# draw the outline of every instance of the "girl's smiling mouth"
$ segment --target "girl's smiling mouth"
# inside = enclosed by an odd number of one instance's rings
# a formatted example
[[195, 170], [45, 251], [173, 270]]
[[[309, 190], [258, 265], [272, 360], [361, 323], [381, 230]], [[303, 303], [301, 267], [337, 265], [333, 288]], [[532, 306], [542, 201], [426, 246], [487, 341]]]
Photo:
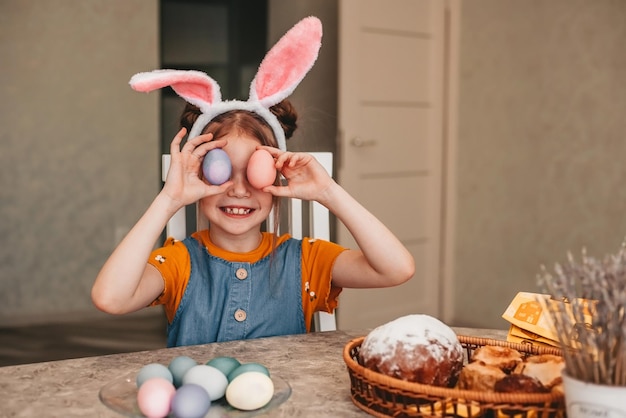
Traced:
[[230, 206], [226, 207], [221, 207], [220, 209], [225, 213], [228, 215], [232, 215], [239, 216], [247, 215], [254, 211], [254, 209], [242, 207], [235, 207]]

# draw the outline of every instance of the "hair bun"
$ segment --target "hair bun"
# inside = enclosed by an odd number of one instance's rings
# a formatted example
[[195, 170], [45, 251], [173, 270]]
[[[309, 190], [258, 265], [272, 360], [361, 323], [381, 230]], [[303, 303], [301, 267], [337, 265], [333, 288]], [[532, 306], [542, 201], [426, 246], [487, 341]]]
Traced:
[[298, 117], [296, 109], [288, 99], [285, 99], [270, 108], [270, 110], [277, 118], [282, 128], [285, 133], [285, 138], [288, 139], [293, 136], [294, 132], [297, 128], [297, 119]]
[[180, 117], [180, 128], [186, 128], [187, 132], [190, 132], [195, 122], [201, 114], [200, 109], [196, 106], [189, 103], [186, 103], [185, 109], [183, 111]]

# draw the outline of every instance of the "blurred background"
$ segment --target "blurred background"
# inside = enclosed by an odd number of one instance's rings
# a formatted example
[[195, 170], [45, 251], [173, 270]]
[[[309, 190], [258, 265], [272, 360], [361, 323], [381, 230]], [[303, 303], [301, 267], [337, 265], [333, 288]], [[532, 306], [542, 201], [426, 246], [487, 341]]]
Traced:
[[[300, 114], [299, 129], [287, 145], [290, 150], [334, 152], [337, 180], [394, 231], [414, 254], [419, 268], [411, 282], [393, 289], [343, 291], [337, 316], [340, 329], [368, 328], [408, 313], [431, 313], [453, 326], [508, 328], [501, 315], [517, 291], [538, 291], [535, 278], [540, 266], [565, 260], [567, 251], [600, 255], [617, 250], [626, 235], [625, 141], [626, 117], [626, 2], [612, 0], [191, 0], [1, 0], [0, 5], [0, 234], [5, 240], [0, 263], [0, 365], [164, 346], [165, 323], [160, 308], [116, 318], [97, 312], [88, 297], [95, 275], [115, 246], [138, 219], [160, 189], [160, 157], [178, 128], [178, 115], [184, 104], [169, 88], [148, 94], [135, 93], [127, 84], [133, 74], [158, 68], [199, 69], [218, 80], [224, 98], [246, 99], [250, 82], [265, 52], [300, 18], [313, 14], [323, 20], [324, 38], [318, 61], [291, 97]], [[341, 225], [335, 225], [332, 237], [348, 247], [354, 244]]]

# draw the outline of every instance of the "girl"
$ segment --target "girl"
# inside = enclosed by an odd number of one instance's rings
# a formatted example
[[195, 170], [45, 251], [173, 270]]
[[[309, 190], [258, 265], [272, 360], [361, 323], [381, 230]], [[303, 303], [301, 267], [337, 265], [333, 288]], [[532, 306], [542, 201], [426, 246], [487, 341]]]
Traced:
[[[102, 311], [118, 314], [129, 313], [150, 305], [164, 304], [168, 321], [168, 347], [308, 332], [315, 311], [334, 311], [341, 288], [372, 288], [394, 286], [405, 282], [414, 274], [413, 257], [392, 233], [330, 177], [319, 163], [309, 154], [287, 152], [284, 144], [296, 127], [297, 114], [285, 97], [295, 88], [293, 76], [284, 84], [258, 85], [264, 74], [276, 74], [266, 62], [281, 44], [290, 43], [291, 30], [267, 55], [251, 87], [251, 100], [223, 102], [216, 94], [212, 79], [203, 74], [160, 71], [142, 74], [130, 84], [138, 90], [148, 90], [168, 84], [194, 105], [188, 105], [181, 120], [182, 129], [171, 142], [171, 165], [164, 187], [144, 214], [114, 251], [102, 268], [92, 288], [92, 301]], [[261, 226], [281, 196], [316, 201], [328, 208], [352, 233], [359, 250], [347, 249], [326, 241], [306, 239], [298, 240], [261, 231]], [[209, 220], [209, 229], [194, 233], [183, 241], [168, 239], [162, 248], [153, 249], [169, 219], [182, 207], [199, 201], [199, 211]], [[265, 149], [273, 156], [275, 169], [286, 179], [286, 186], [277, 182], [260, 190], [252, 186], [246, 176], [249, 157], [258, 149]], [[207, 152], [221, 147], [232, 161], [231, 179], [220, 185], [210, 184], [201, 174], [202, 163]], [[181, 146], [182, 140], [189, 129], [189, 139]], [[297, 71], [302, 71], [303, 65], [295, 65]], [[301, 73], [295, 84], [305, 75]], [[200, 83], [202, 87], [191, 92]], [[143, 85], [147, 77], [149, 86]]]

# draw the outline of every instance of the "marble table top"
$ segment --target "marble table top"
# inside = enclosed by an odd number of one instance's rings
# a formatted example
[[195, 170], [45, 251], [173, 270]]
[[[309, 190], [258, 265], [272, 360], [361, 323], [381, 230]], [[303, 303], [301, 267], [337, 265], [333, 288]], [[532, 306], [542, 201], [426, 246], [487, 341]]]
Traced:
[[[267, 366], [273, 375], [277, 375], [288, 382], [292, 389], [290, 398], [278, 407], [261, 416], [284, 417], [365, 417], [370, 416], [351, 403], [349, 376], [342, 355], [344, 346], [352, 339], [366, 335], [367, 331], [330, 331], [291, 336], [277, 337], [137, 352], [12, 366], [0, 367], [0, 417], [122, 417], [117, 413], [111, 410], [100, 402], [98, 395], [103, 385], [130, 373], [139, 371], [142, 366], [154, 362], [167, 364], [176, 356], [187, 355], [203, 363], [213, 357], [222, 355], [235, 357], [242, 362], [258, 362]], [[454, 328], [457, 334], [499, 339], [506, 339], [506, 331]]]

